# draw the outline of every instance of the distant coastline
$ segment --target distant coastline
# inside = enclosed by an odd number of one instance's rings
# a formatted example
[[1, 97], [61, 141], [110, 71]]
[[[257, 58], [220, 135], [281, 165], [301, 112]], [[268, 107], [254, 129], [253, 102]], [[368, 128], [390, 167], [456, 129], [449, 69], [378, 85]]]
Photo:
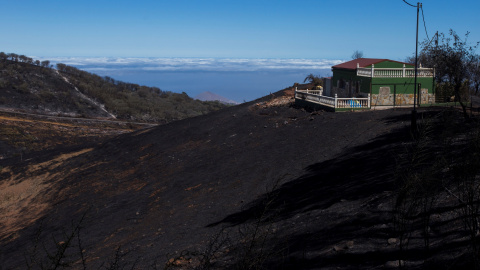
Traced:
[[306, 75], [311, 73], [322, 76], [329, 76], [331, 72], [331, 66], [342, 62], [344, 60], [312, 59], [251, 59], [229, 58], [135, 58], [81, 57], [53, 57], [49, 58], [35, 57], [48, 60], [53, 64], [62, 63], [103, 76], [108, 76], [121, 81], [159, 87], [163, 90], [175, 92], [186, 92], [191, 98], [207, 90], [237, 102], [249, 101], [292, 85], [296, 82], [302, 82]]
[[316, 69], [330, 69], [331, 66], [344, 62], [344, 59], [316, 59], [276, 58], [180, 58], [162, 58], [118, 57], [36, 57], [34, 59], [47, 60], [53, 63], [62, 63], [87, 70], [136, 69], [134, 70], [157, 71], [251, 71], [274, 70], [294, 70], [303, 69], [307, 70]]

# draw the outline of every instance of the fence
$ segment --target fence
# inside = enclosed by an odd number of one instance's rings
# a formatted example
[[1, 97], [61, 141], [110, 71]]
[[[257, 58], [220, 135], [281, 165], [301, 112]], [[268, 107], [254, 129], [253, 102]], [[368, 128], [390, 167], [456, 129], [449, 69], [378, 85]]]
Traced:
[[[375, 68], [373, 64], [371, 68], [357, 68], [357, 76], [368, 77], [382, 77], [386, 78], [415, 77], [415, 68]], [[417, 68], [417, 77], [434, 77], [434, 69], [430, 68]]]
[[333, 108], [353, 108], [351, 109], [358, 108], [363, 109], [371, 107], [370, 98], [370, 93], [367, 98], [338, 98], [336, 93], [334, 97], [330, 97], [312, 93], [315, 90], [310, 90], [295, 90], [295, 99], [299, 99], [327, 106]]

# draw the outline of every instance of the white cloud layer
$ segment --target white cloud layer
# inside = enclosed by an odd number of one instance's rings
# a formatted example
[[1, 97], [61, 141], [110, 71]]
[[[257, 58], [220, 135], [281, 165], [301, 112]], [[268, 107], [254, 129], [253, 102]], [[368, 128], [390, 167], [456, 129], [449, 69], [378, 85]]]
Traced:
[[343, 60], [311, 59], [246, 59], [224, 58], [116, 58], [96, 57], [92, 58], [82, 57], [58, 57], [39, 60], [50, 60], [52, 64], [62, 63], [80, 68], [80, 69], [92, 71], [113, 70], [132, 70], [155, 71], [242, 71], [283, 70], [309, 70], [330, 69], [332, 66], [343, 62]]

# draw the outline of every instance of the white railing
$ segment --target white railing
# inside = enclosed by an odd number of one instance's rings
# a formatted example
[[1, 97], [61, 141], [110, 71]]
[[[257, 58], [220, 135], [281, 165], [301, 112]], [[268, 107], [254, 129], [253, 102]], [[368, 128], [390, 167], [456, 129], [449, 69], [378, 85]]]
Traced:
[[311, 90], [308, 89], [304, 90], [295, 90], [299, 92], [314, 94], [317, 95], [322, 95], [323, 91], [324, 90]]
[[371, 108], [370, 97], [369, 93], [367, 98], [338, 98], [336, 93], [335, 97], [331, 97], [314, 94], [305, 90], [295, 90], [295, 98], [298, 99], [306, 100], [311, 102], [320, 104], [325, 105], [329, 107], [336, 108]]
[[335, 97], [336, 103], [335, 109], [336, 108], [370, 108], [370, 94], [368, 94], [368, 98], [339, 98]]
[[[415, 77], [415, 68], [375, 68], [373, 64], [371, 68], [357, 68], [357, 76], [368, 77], [379, 77], [392, 78], [399, 77], [397, 78], [404, 77]], [[417, 77], [434, 77], [434, 68], [417, 68]]]

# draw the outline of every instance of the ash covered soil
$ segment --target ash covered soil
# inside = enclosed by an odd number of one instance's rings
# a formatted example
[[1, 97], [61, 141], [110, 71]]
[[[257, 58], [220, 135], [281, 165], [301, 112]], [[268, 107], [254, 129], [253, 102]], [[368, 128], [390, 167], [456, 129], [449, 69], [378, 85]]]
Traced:
[[[116, 266], [137, 269], [177, 268], [186, 269], [228, 268], [339, 269], [380, 269], [398, 266], [400, 258], [410, 268], [424, 268], [427, 261], [433, 269], [455, 264], [464, 252], [464, 236], [452, 229], [460, 224], [450, 216], [432, 217], [439, 224], [432, 237], [429, 256], [423, 255], [422, 237], [416, 237], [407, 250], [401, 251], [392, 215], [397, 164], [410, 140], [410, 110], [390, 110], [336, 113], [320, 111], [310, 112], [292, 105], [291, 91], [281, 91], [263, 99], [227, 108], [210, 114], [121, 135], [98, 143], [87, 143], [71, 148], [27, 157], [21, 162], [4, 161], [0, 176], [3, 191], [0, 203], [4, 215], [0, 221], [1, 260], [4, 269], [22, 269], [30, 265], [53, 264], [47, 253], [62, 257], [58, 261], [77, 268], [92, 268]], [[422, 113], [426, 116], [439, 114], [439, 110], [431, 109]]]

